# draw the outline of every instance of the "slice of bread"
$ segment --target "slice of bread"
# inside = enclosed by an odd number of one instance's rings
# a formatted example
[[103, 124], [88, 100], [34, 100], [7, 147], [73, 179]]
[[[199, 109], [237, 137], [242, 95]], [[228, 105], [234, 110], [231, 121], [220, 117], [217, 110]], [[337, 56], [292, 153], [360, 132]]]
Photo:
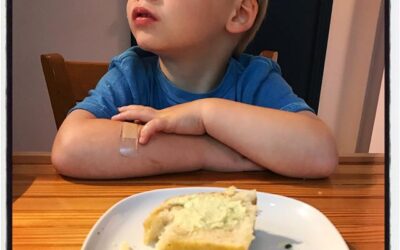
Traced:
[[167, 200], [154, 210], [151, 213], [144, 223], [144, 230], [145, 232], [144, 241], [146, 245], [155, 244], [156, 250], [247, 250], [254, 238], [253, 234], [257, 210], [256, 203], [256, 191], [240, 191], [233, 187], [231, 187], [222, 192], [200, 193], [174, 197]]

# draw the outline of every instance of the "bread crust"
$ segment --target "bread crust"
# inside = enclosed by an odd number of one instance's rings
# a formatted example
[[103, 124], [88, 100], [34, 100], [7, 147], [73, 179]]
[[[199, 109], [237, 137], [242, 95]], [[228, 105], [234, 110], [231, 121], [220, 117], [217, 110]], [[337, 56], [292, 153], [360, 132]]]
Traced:
[[164, 250], [206, 250], [204, 249], [211, 250], [246, 250], [248, 249], [243, 246], [226, 246], [218, 244], [206, 243], [192, 242], [176, 241], [172, 241], [167, 245], [166, 245], [161, 249]]

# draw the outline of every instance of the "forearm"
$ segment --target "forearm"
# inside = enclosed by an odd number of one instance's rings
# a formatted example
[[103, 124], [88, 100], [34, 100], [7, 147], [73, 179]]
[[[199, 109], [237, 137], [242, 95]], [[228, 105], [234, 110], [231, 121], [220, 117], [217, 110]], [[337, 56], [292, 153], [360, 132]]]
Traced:
[[308, 117], [304, 115], [248, 105], [230, 101], [218, 99], [208, 99], [204, 109], [203, 118], [204, 126], [208, 134], [214, 138], [229, 146], [256, 163], [273, 171], [284, 175], [298, 177], [321, 177], [329, 175], [333, 170], [337, 163], [337, 155], [334, 141], [328, 129], [319, 119]]
[[158, 133], [147, 145], [139, 145], [137, 154], [130, 157], [124, 157], [119, 153], [120, 143], [120, 138], [122, 123], [104, 119], [86, 119], [84, 110], [70, 115], [63, 124], [57, 135], [53, 146], [52, 159], [55, 166], [61, 174], [81, 178], [120, 178], [153, 175], [174, 172], [192, 171], [202, 168], [211, 170], [226, 171], [255, 170], [259, 168], [253, 163], [244, 158], [233, 150], [212, 138], [206, 135], [200, 136], [181, 135]]
[[[160, 174], [171, 172], [179, 172], [195, 170], [201, 167], [201, 157], [202, 149], [198, 138], [194, 136], [180, 136], [160, 134], [154, 137], [153, 141], [147, 145], [139, 145], [137, 154], [127, 157], [122, 156], [119, 151], [120, 147], [120, 138], [122, 123], [108, 120], [98, 119], [89, 119], [81, 122], [79, 128], [72, 129], [70, 128], [66, 131], [60, 131], [56, 138], [53, 148], [53, 163], [62, 174], [75, 177], [86, 178], [117, 178], [141, 176]], [[187, 140], [190, 140], [192, 149], [183, 151], [188, 144]]]

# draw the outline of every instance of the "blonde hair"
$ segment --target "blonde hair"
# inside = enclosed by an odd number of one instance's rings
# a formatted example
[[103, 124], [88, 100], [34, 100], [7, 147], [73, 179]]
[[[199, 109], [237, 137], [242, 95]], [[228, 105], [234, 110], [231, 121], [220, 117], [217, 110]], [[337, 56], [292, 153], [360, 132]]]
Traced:
[[269, 0], [257, 0], [258, 4], [258, 12], [254, 23], [251, 29], [248, 30], [243, 36], [236, 47], [234, 51], [234, 55], [237, 56], [244, 52], [244, 51], [252, 40], [253, 40], [257, 32], [261, 26], [265, 17], [267, 9], [268, 4]]

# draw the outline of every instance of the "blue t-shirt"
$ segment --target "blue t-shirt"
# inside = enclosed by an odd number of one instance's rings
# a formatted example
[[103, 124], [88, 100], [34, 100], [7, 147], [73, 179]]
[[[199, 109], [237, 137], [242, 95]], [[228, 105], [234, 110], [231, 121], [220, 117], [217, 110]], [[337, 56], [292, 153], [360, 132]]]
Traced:
[[117, 107], [135, 104], [161, 109], [175, 105], [203, 98], [222, 98], [253, 105], [293, 112], [308, 110], [314, 112], [303, 100], [293, 93], [292, 89], [282, 77], [278, 64], [265, 57], [243, 54], [238, 58], [231, 58], [222, 81], [214, 90], [206, 93], [193, 93], [180, 89], [167, 79], [159, 67], [158, 57], [137, 47], [132, 47], [112, 60], [108, 71], [101, 79], [95, 89], [89, 91], [89, 96], [70, 110], [83, 109], [89, 111], [98, 118], [109, 118], [118, 113]]

